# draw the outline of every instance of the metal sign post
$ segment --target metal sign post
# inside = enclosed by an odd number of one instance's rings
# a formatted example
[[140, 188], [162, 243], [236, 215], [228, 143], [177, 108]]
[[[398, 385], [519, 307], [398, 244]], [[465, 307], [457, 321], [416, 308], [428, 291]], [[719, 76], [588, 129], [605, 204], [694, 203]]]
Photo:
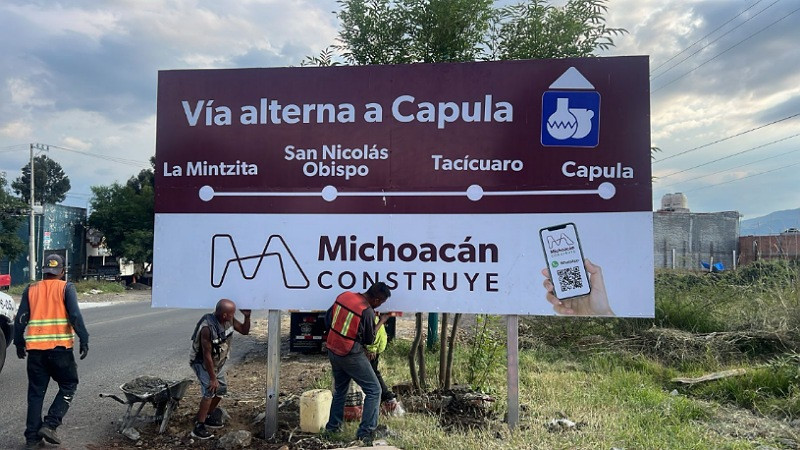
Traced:
[[518, 315], [507, 315], [507, 381], [508, 413], [508, 425], [510, 429], [516, 428], [519, 421], [519, 376], [518, 335]]
[[265, 425], [264, 432], [265, 439], [269, 439], [275, 435], [277, 431], [278, 400], [279, 392], [280, 347], [280, 342], [281, 310], [269, 310], [268, 317], [267, 368]]

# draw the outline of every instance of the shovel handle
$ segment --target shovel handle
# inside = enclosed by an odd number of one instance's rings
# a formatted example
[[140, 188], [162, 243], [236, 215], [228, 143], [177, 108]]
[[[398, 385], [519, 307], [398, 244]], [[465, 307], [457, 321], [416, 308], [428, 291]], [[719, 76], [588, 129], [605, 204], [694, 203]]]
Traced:
[[122, 404], [126, 404], [127, 403], [115, 394], [107, 394], [101, 393], [100, 392], [99, 397], [104, 398], [111, 398], [117, 401]]

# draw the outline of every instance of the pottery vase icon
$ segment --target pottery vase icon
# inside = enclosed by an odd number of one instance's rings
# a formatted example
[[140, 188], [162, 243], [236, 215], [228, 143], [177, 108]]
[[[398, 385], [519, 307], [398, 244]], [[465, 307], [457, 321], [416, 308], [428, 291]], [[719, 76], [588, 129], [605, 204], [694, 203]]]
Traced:
[[578, 119], [569, 111], [569, 98], [557, 98], [557, 107], [555, 112], [551, 114], [547, 121], [547, 131], [554, 139], [563, 140], [570, 138], [575, 134], [578, 126]]
[[569, 110], [570, 112], [577, 120], [577, 128], [575, 132], [572, 136], [573, 139], [580, 139], [585, 137], [592, 131], [592, 119], [594, 116], [594, 111], [587, 109], [574, 108]]

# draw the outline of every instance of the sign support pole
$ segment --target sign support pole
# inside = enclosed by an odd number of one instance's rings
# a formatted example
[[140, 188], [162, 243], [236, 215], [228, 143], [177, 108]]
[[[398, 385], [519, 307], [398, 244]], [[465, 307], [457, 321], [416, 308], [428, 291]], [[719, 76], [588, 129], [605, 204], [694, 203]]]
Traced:
[[507, 422], [510, 429], [515, 429], [519, 421], [519, 382], [518, 331], [518, 321], [519, 317], [516, 315], [507, 315], [507, 376], [508, 418]]
[[266, 390], [265, 433], [264, 432], [265, 439], [269, 439], [276, 435], [277, 429], [278, 399], [279, 393], [280, 344], [281, 311], [271, 309], [268, 313], [267, 371]]

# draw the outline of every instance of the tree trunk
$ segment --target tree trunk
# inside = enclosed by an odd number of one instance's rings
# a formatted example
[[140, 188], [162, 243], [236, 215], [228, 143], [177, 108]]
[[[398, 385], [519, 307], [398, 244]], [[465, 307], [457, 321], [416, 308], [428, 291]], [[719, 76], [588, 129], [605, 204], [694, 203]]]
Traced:
[[416, 319], [415, 334], [408, 357], [413, 391], [420, 391], [420, 386], [416, 370], [415, 359], [422, 335], [422, 313], [416, 313]]
[[451, 386], [451, 374], [452, 370], [453, 360], [454, 345], [459, 322], [462, 315], [460, 312], [454, 315], [454, 320], [448, 345], [445, 381], [444, 388], [445, 390], [449, 390]]
[[420, 387], [423, 392], [427, 391], [427, 384], [425, 355], [424, 354], [425, 350], [425, 346], [420, 343], [418, 346], [418, 356], [419, 360], [418, 364], [419, 370], [419, 381]]
[[440, 388], [444, 387], [445, 383], [446, 362], [447, 356], [447, 339], [448, 313], [442, 313], [441, 316], [440, 347], [439, 362], [439, 386]]

